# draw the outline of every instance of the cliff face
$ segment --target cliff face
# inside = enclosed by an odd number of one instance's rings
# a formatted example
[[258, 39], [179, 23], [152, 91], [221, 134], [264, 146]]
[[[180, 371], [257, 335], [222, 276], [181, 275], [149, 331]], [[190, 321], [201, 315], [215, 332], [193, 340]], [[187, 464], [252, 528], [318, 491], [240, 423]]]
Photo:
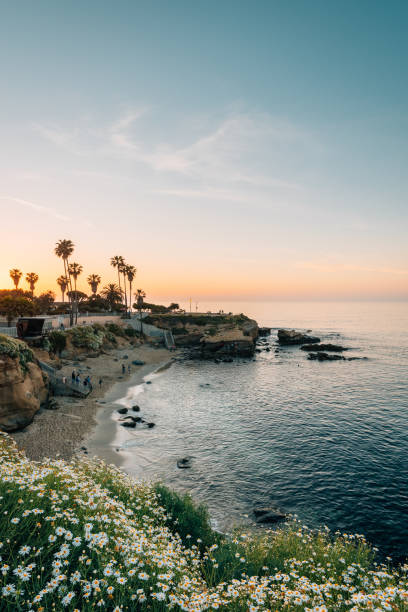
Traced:
[[[40, 407], [42, 403], [46, 401], [48, 394], [48, 390], [41, 370], [35, 361], [22, 361], [18, 353], [21, 344], [9, 339], [1, 346], [6, 347], [4, 351], [0, 351], [0, 429], [7, 432], [15, 431], [23, 428], [29, 424]], [[22, 348], [26, 355], [30, 349]], [[4, 352], [7, 348], [8, 354]]]
[[177, 347], [192, 348], [191, 356], [204, 359], [239, 357], [249, 357], [254, 354], [256, 340], [260, 332], [257, 323], [244, 315], [213, 315], [195, 314], [175, 315], [151, 315], [148, 320], [158, 327], [166, 328], [172, 331]]

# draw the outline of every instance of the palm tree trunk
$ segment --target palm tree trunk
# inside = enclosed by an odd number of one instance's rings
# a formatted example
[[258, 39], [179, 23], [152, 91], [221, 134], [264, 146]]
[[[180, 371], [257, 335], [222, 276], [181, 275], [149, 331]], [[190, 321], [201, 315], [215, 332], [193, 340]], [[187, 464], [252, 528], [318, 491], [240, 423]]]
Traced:
[[72, 285], [71, 276], [69, 270], [69, 265], [67, 257], [64, 261], [65, 274], [68, 279], [68, 286], [70, 295], [68, 295], [69, 302], [70, 304], [70, 326], [74, 325], [73, 324], [73, 317], [74, 319], [73, 310], [73, 302]]
[[74, 280], [75, 286], [75, 324], [77, 324], [78, 316], [78, 309], [77, 290], [77, 279], [75, 276]]
[[123, 274], [124, 284], [124, 288], [125, 306], [125, 315], [127, 318], [127, 298], [126, 281], [126, 277], [124, 272]]
[[[118, 279], [119, 289], [121, 290], [120, 276], [120, 272], [119, 267], [118, 265]], [[123, 297], [122, 300], [123, 302]]]

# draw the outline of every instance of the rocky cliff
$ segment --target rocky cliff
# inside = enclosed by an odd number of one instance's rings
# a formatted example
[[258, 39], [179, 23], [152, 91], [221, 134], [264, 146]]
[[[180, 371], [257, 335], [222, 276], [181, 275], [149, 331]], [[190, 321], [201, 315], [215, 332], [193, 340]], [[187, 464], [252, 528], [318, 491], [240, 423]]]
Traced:
[[37, 364], [34, 355], [25, 343], [13, 339], [6, 336], [0, 335], [0, 429], [9, 432], [24, 428], [32, 421], [35, 414], [43, 403], [47, 401], [48, 392], [46, 381], [40, 368]]
[[204, 359], [217, 358], [248, 357], [253, 355], [255, 348], [255, 342], [259, 334], [258, 324], [244, 315], [223, 315], [188, 314], [184, 315], [173, 314], [171, 315], [152, 315], [145, 321], [150, 322], [159, 327], [171, 330], [177, 347], [192, 348], [191, 356]]

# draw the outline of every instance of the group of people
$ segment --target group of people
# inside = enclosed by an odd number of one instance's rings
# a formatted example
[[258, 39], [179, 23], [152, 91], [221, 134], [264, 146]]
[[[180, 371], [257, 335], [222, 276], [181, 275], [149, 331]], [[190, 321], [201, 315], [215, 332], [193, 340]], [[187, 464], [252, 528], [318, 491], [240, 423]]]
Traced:
[[[80, 374], [74, 370], [73, 369], [71, 376], [72, 384], [79, 386], [81, 382]], [[85, 387], [89, 387], [92, 392], [93, 387], [90, 376], [88, 375], [82, 380], [82, 385]], [[65, 375], [62, 380], [63, 383], [66, 384], [67, 380]], [[101, 389], [102, 384], [102, 380], [100, 377], [99, 382], [99, 386]]]

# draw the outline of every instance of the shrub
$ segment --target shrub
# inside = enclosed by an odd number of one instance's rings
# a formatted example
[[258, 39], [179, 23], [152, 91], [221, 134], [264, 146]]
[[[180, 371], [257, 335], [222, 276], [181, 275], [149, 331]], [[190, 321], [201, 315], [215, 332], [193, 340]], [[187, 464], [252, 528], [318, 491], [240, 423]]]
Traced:
[[131, 327], [127, 327], [123, 329], [126, 336], [131, 338], [133, 337], [137, 337], [139, 336], [139, 332], [133, 328]]
[[59, 354], [65, 349], [66, 345], [66, 332], [58, 330], [54, 330], [49, 333], [48, 338], [49, 343], [51, 352]]
[[33, 351], [28, 347], [26, 343], [20, 340], [4, 335], [0, 334], [0, 355], [6, 355], [12, 358], [18, 358], [21, 367], [24, 372], [28, 371], [27, 370], [27, 363], [31, 362], [35, 362], [35, 357]]
[[105, 325], [105, 329], [117, 336], [125, 337], [125, 331], [123, 327], [115, 323], [106, 323]]
[[104, 338], [104, 333], [101, 331], [95, 330], [93, 326], [86, 326], [82, 327], [74, 327], [68, 332], [71, 336], [72, 340], [72, 344], [77, 347], [85, 348], [94, 350], [98, 350], [102, 346]]

